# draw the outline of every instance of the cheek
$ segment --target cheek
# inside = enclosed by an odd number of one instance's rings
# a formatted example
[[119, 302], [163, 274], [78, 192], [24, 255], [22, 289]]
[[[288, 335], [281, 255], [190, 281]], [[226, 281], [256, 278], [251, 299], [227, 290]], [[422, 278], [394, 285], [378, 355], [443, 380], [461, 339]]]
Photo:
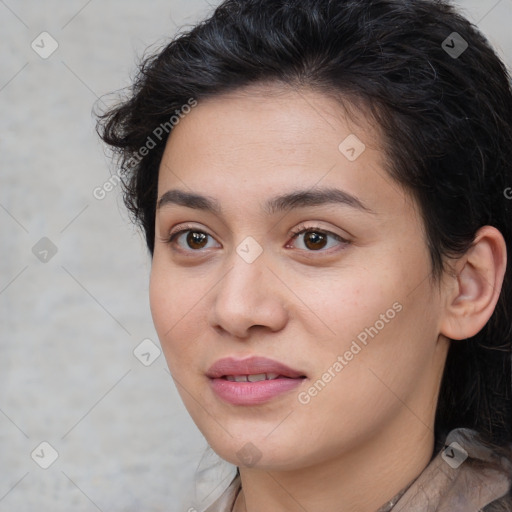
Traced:
[[194, 324], [190, 322], [191, 313], [197, 300], [193, 287], [181, 285], [179, 276], [175, 271], [165, 268], [157, 258], [153, 262], [149, 289], [150, 307], [154, 324], [171, 371], [179, 367], [178, 363], [187, 358], [188, 350], [194, 346], [193, 338], [196, 334], [191, 328]]
[[176, 312], [174, 296], [176, 292], [169, 282], [169, 280], [160, 269], [158, 263], [154, 260], [152, 265], [149, 290], [150, 307], [154, 325], [158, 333], [161, 342], [163, 343], [165, 339], [163, 335], [167, 330], [171, 329], [175, 319]]
[[405, 290], [387, 289], [371, 295], [361, 308], [353, 308], [344, 312], [345, 326], [339, 321], [337, 325], [341, 334], [334, 345], [335, 349], [317, 377], [324, 381], [330, 377], [324, 373], [338, 363], [334, 370], [339, 370], [328, 392], [323, 395], [323, 407], [330, 409], [339, 408], [340, 412], [351, 411], [358, 423], [369, 425], [399, 411], [404, 403], [416, 400], [423, 391], [432, 388], [432, 375], [436, 373], [434, 369], [436, 358], [436, 324], [434, 315], [429, 312], [429, 305], [435, 308], [428, 299], [429, 291], [427, 286], [421, 286], [417, 294], [407, 295]]
[[[197, 378], [204, 379], [204, 372], [212, 362], [209, 358], [210, 350], [205, 350], [205, 342], [204, 335], [212, 328], [207, 325], [208, 314], [212, 298], [211, 292], [212, 280], [194, 271], [194, 277], [181, 269], [166, 264], [165, 258], [155, 252], [151, 272], [149, 291], [150, 306], [154, 324], [169, 368], [177, 384], [181, 383], [187, 389], [199, 394]], [[180, 393], [186, 404], [187, 396], [182, 394], [178, 385]]]
[[168, 367], [182, 401], [195, 423], [205, 435], [211, 430], [210, 417], [205, 414], [203, 394], [204, 390], [204, 376], [202, 372], [208, 367], [208, 361], [204, 360], [204, 342], [202, 345], [200, 336], [206, 332], [204, 304], [197, 295], [198, 287], [186, 286], [178, 286], [180, 279], [174, 270], [172, 280], [168, 276], [172, 274], [167, 271], [162, 272], [159, 266], [154, 262], [152, 268], [149, 293], [151, 311], [154, 323]]
[[194, 282], [178, 268], [168, 263], [162, 251], [155, 249], [151, 271], [149, 291], [150, 305], [154, 323], [159, 334], [164, 334], [175, 331], [187, 318], [192, 311], [202, 293], [200, 284], [195, 278]]
[[334, 372], [342, 378], [333, 379], [342, 387], [350, 381], [350, 388], [342, 392], [356, 398], [357, 390], [372, 399], [377, 391], [387, 392], [378, 377], [386, 378], [386, 383], [395, 384], [399, 387], [409, 384], [424, 368], [427, 361], [432, 359], [436, 341], [438, 307], [428, 279], [429, 263], [422, 255], [413, 261], [405, 261], [398, 267], [381, 255], [372, 259], [376, 264], [346, 269], [314, 289], [311, 283], [299, 293], [304, 296], [311, 297], [311, 309], [317, 312], [325, 327], [320, 351], [318, 335], [304, 341], [309, 344], [306, 354], [315, 353], [316, 364], [315, 374], [320, 377], [342, 358], [343, 371]]
[[359, 337], [363, 343], [368, 337], [367, 329], [377, 324], [378, 331], [384, 331], [397, 315], [393, 305], [403, 297], [396, 281], [388, 275], [384, 275], [376, 269], [357, 268], [355, 267], [342, 269], [320, 279], [306, 279], [298, 277], [292, 287], [300, 297], [306, 297], [309, 309], [317, 315], [310, 324], [315, 326], [317, 330], [316, 334], [325, 338], [327, 343], [322, 344], [325, 349], [330, 345], [335, 352], [349, 348], [351, 341]]

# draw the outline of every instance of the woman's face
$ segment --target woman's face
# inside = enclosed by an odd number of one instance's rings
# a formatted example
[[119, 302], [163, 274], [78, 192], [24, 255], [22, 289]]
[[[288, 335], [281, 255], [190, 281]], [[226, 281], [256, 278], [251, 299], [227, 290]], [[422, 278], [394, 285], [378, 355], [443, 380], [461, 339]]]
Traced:
[[370, 455], [377, 446], [388, 446], [398, 439], [431, 439], [437, 394], [446, 352], [446, 340], [439, 336], [443, 300], [438, 286], [432, 283], [430, 261], [420, 218], [413, 199], [386, 174], [380, 136], [361, 116], [358, 123], [348, 120], [337, 101], [315, 92], [259, 86], [202, 102], [177, 124], [168, 142], [159, 172], [156, 236], [150, 288], [152, 316], [171, 372], [189, 413], [216, 453], [236, 465], [278, 469], [302, 468], [351, 454]]

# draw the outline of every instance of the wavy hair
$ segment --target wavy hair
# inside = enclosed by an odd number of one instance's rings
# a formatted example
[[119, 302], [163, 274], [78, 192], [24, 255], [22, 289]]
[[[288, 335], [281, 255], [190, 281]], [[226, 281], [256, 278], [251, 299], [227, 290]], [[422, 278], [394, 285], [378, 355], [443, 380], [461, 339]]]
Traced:
[[[164, 125], [193, 98], [196, 102], [258, 83], [278, 82], [296, 88], [307, 87], [332, 95], [350, 104], [359, 105], [381, 126], [389, 176], [409, 190], [421, 209], [434, 278], [439, 279], [449, 259], [463, 254], [470, 247], [479, 228], [488, 224], [497, 228], [506, 240], [508, 254], [512, 254], [512, 196], [512, 95], [509, 73], [483, 35], [445, 0], [226, 0], [204, 21], [177, 36], [154, 55], [144, 59], [130, 92], [115, 106], [99, 116], [98, 131], [103, 140], [117, 153], [126, 204], [143, 231], [151, 254], [154, 247], [158, 170], [170, 128], [161, 137], [154, 137], [155, 128]], [[488, 324], [475, 337], [451, 343], [439, 396], [435, 427], [438, 446], [453, 427], [474, 428], [485, 441], [503, 447], [512, 442], [512, 275], [510, 258], [500, 299]], [[155, 146], [141, 158], [139, 152], [151, 136]], [[463, 41], [469, 46], [458, 56], [449, 49], [464, 49]]]

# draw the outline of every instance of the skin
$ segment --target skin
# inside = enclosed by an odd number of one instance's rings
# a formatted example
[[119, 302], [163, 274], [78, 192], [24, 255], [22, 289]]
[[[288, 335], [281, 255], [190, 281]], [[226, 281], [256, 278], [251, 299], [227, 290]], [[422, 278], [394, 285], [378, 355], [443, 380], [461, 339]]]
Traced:
[[[166, 147], [159, 172], [158, 197], [170, 190], [198, 193], [218, 201], [221, 214], [169, 202], [157, 208], [155, 245], [150, 286], [152, 316], [171, 372], [188, 412], [214, 450], [226, 460], [240, 467], [243, 488], [234, 510], [374, 512], [420, 474], [433, 455], [435, 409], [448, 346], [447, 337], [461, 339], [482, 328], [492, 312], [497, 299], [506, 260], [503, 240], [493, 228], [483, 228], [474, 251], [453, 263], [453, 271], [438, 282], [433, 278], [421, 217], [411, 195], [389, 178], [379, 132], [362, 113], [348, 117], [338, 101], [311, 90], [294, 91], [279, 85], [259, 85], [202, 102], [175, 127]], [[300, 371], [306, 376], [299, 388], [257, 406], [235, 406], [222, 401], [211, 389], [206, 373], [211, 364], [223, 357], [243, 358], [254, 355], [272, 358]], [[369, 211], [344, 204], [310, 205], [269, 214], [262, 206], [269, 198], [299, 190], [312, 190], [338, 188], [358, 198]], [[349, 348], [360, 332], [374, 324], [397, 302], [402, 308], [307, 405], [298, 401], [299, 392], [306, 392]], [[312, 247], [306, 234], [293, 238], [289, 232], [298, 227], [335, 233], [347, 242], [329, 236], [326, 248]], [[367, 147], [355, 161], [349, 161], [337, 147], [350, 134], [355, 134]], [[247, 263], [235, 250], [250, 235], [264, 251], [253, 263]], [[169, 242], [170, 233], [184, 229], [208, 234], [206, 247], [187, 246], [187, 233]], [[245, 447], [257, 454], [249, 468], [236, 453]]]

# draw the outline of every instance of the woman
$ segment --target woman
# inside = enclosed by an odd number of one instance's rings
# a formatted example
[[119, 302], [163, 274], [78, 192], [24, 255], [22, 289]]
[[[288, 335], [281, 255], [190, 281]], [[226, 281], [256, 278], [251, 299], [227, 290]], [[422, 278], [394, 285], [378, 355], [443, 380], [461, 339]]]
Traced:
[[206, 509], [211, 512], [226, 511], [512, 511], [512, 467], [511, 342], [512, 275], [506, 254], [512, 247], [510, 188], [512, 184], [512, 96], [507, 71], [481, 34], [445, 2], [422, 0], [227, 0], [205, 21], [180, 36], [144, 64], [130, 96], [102, 117], [99, 134], [119, 153], [126, 203], [145, 233], [152, 260], [150, 295], [153, 319], [172, 374], [189, 413], [215, 452], [238, 467], [238, 474], [220, 498]]

